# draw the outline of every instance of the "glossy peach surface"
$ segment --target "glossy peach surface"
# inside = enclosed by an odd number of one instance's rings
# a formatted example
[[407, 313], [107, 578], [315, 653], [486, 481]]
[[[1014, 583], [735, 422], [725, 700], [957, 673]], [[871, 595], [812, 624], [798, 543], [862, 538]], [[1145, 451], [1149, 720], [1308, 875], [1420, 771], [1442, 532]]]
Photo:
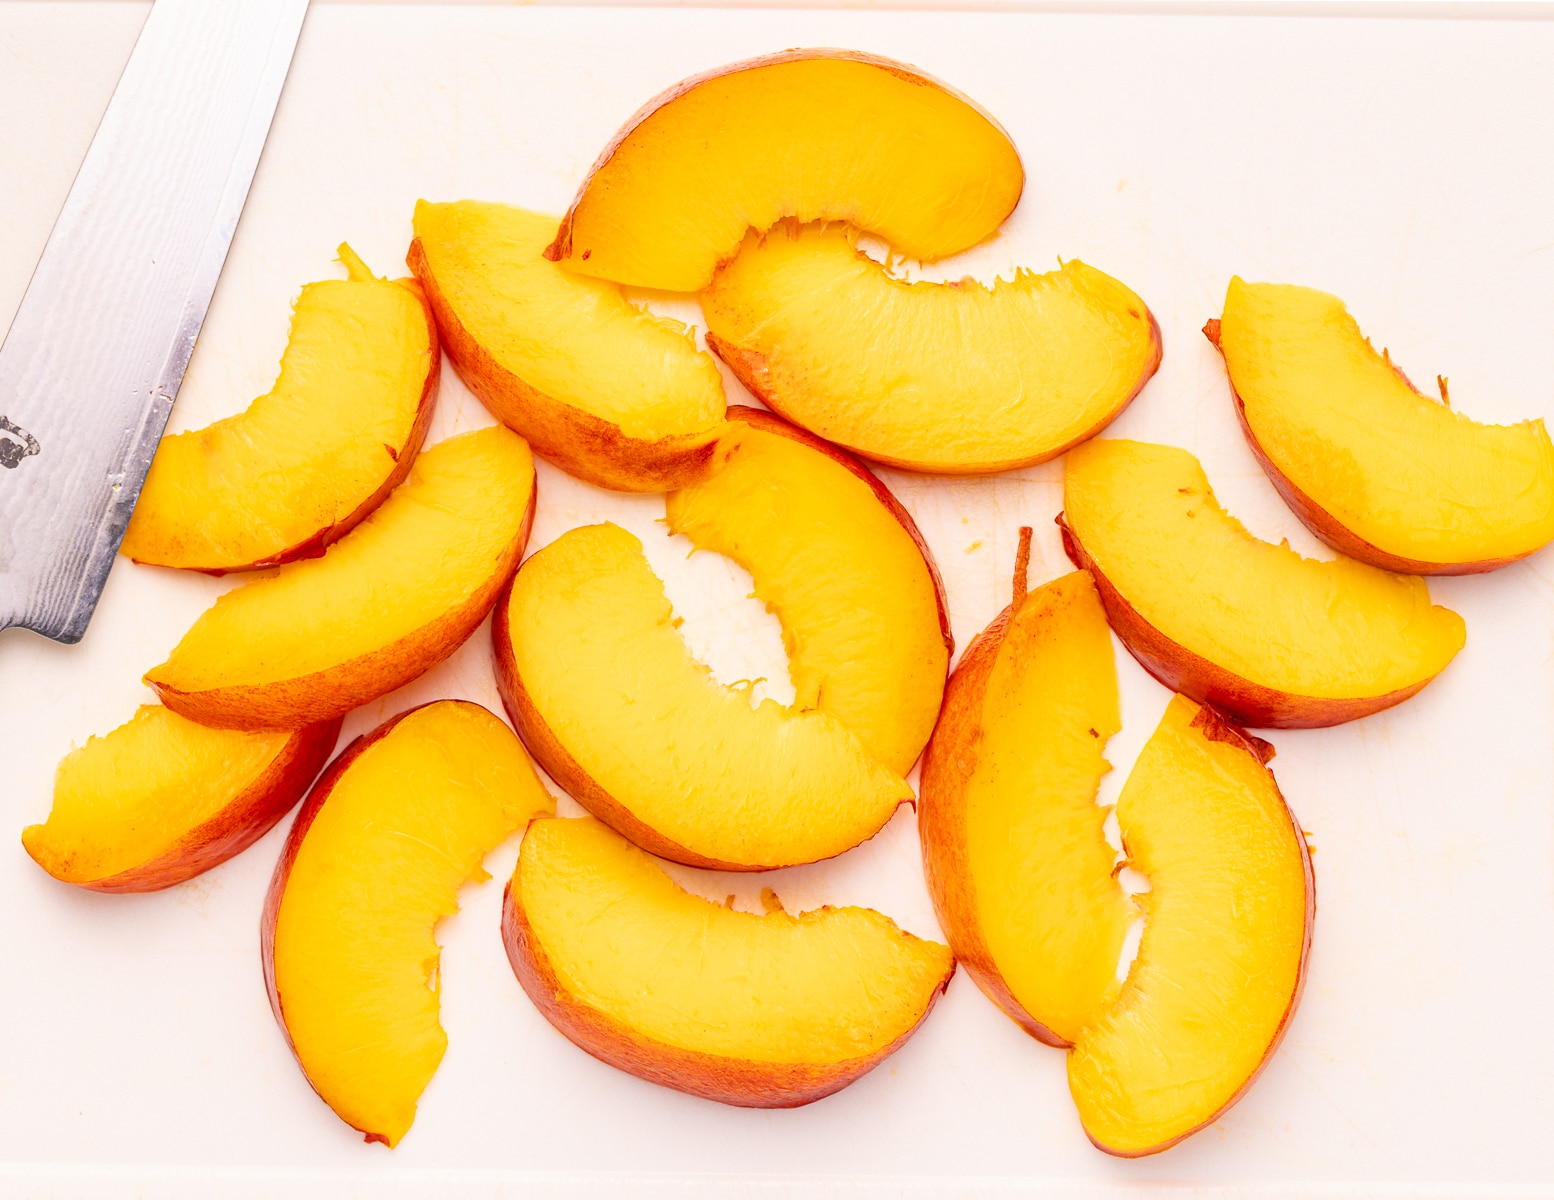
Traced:
[[991, 236], [1013, 209], [1024, 186], [1024, 171], [1014, 145], [996, 121], [964, 96], [905, 64], [870, 54], [836, 50], [794, 50], [731, 64], [683, 81], [652, 100], [631, 118], [596, 160], [547, 254], [573, 271], [640, 287], [692, 292], [706, 285], [719, 261], [732, 256], [747, 228], [766, 229], [782, 217], [848, 221], [883, 238], [905, 255], [930, 261], [968, 248]]
[[1452, 408], [1443, 378], [1439, 398], [1421, 394], [1384, 351], [1378, 353], [1338, 297], [1301, 286], [1245, 282], [1237, 276], [1229, 285], [1222, 316], [1205, 330], [1225, 358], [1238, 417], [1258, 459], [1293, 509], [1314, 533], [1343, 553], [1388, 570], [1422, 574], [1471, 574], [1494, 569], [1527, 556], [1554, 539], [1554, 447], [1541, 418], [1503, 425], [1481, 423]]
[[948, 947], [903, 933], [886, 917], [869, 909], [828, 907], [794, 916], [774, 905], [764, 916], [734, 911], [683, 891], [645, 854], [592, 818], [537, 821], [530, 825], [504, 900], [503, 935], [513, 969], [530, 998], [564, 1035], [596, 1058], [655, 1083], [740, 1107], [785, 1108], [814, 1102], [850, 1084], [897, 1050], [925, 1019], [955, 969]]
[[1425, 582], [1346, 559], [1327, 561], [1304, 558], [1288, 547], [1256, 539], [1218, 503], [1199, 463], [1176, 447], [1100, 438], [1070, 453], [1065, 466], [1065, 509], [1058, 519], [1071, 560], [1092, 572], [1113, 626], [1136, 657], [1167, 685], [1221, 707], [1246, 724], [1300, 727], [1331, 725], [1379, 711], [1411, 696], [1443, 670], [1465, 643], [1462, 617], [1432, 602]]
[[438, 921], [457, 913], [459, 886], [489, 879], [480, 862], [502, 839], [555, 806], [511, 730], [486, 709], [463, 701], [439, 701], [401, 714], [348, 746], [315, 786], [291, 830], [272, 879], [261, 924], [261, 954], [271, 1007], [302, 1070], [321, 1098], [369, 1141], [395, 1146], [414, 1120], [418, 1099], [442, 1058], [448, 1041], [440, 1023], [440, 952], [432, 934]]
[[120, 552], [138, 562], [218, 573], [258, 568], [318, 555], [362, 521], [407, 476], [424, 440], [439, 391], [441, 355], [437, 331], [423, 292], [413, 281], [377, 279], [347, 245], [339, 248], [350, 278], [307, 284], [295, 302], [289, 340], [274, 386], [239, 415], [163, 439], [139, 498]]

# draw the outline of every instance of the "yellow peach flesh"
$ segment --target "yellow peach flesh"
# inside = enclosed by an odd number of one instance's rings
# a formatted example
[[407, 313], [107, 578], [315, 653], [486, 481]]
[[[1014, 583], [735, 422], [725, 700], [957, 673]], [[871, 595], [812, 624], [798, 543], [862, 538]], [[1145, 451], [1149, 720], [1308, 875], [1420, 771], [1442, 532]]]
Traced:
[[903, 933], [890, 919], [865, 908], [826, 908], [795, 916], [777, 909], [762, 916], [726, 908], [684, 891], [650, 857], [593, 819], [536, 821], [526, 834], [512, 888], [534, 938], [564, 992], [637, 1036], [667, 1046], [716, 1057], [771, 1064], [838, 1064], [882, 1053], [916, 1025], [953, 967], [947, 947]]
[[529, 558], [514, 581], [507, 612], [515, 674], [544, 724], [581, 771], [637, 821], [689, 853], [725, 865], [757, 868], [808, 862], [838, 854], [872, 835], [912, 793], [903, 780], [870, 757], [857, 736], [827, 712], [785, 708], [768, 699], [752, 709], [746, 691], [721, 685], [690, 654], [675, 625], [672, 610], [635, 537], [612, 524], [574, 529]]
[[1012, 618], [987, 681], [979, 719], [982, 732], [973, 772], [965, 785], [964, 866], [973, 889], [980, 933], [1012, 996], [1030, 1016], [1066, 1042], [1104, 1013], [1117, 994], [1119, 956], [1134, 912], [1112, 875], [1116, 855], [1103, 833], [1107, 810], [1097, 804], [1097, 786], [1110, 767], [1102, 755], [1107, 741], [1120, 727], [1116, 680], [1109, 629], [1089, 576], [1079, 571], [1032, 591]]
[[541, 256], [556, 227], [556, 218], [504, 205], [469, 201], [441, 204], [418, 201], [413, 226], [431, 277], [465, 331], [500, 367], [550, 399], [582, 409], [619, 428], [628, 437], [648, 441], [715, 430], [723, 422], [724, 402], [721, 378], [710, 356], [697, 349], [692, 332], [679, 322], [651, 314], [629, 301], [617, 285], [572, 274]]
[[391, 481], [403, 456], [415, 456], [430, 402], [428, 377], [440, 369], [425, 304], [415, 283], [374, 279], [358, 264], [350, 279], [308, 284], [296, 302], [289, 340], [274, 387], [238, 415], [162, 440], [122, 544], [122, 553], [139, 562], [212, 571], [233, 570], [276, 561], [309, 544], [313, 553]]
[[830, 454], [762, 426], [736, 421], [738, 444], [724, 467], [706, 481], [667, 496], [667, 524], [700, 547], [729, 556], [752, 574], [755, 594], [778, 616], [783, 629], [797, 709], [827, 712], [857, 734], [867, 753], [900, 775], [911, 769], [932, 730], [942, 696], [949, 651], [941, 628], [938, 591], [922, 549], [894, 511], [882, 503], [869, 483]]
[[1150, 890], [1137, 898], [1146, 918], [1138, 952], [1117, 1002], [1079, 1035], [1068, 1061], [1069, 1084], [1087, 1134], [1101, 1147], [1124, 1156], [1159, 1151], [1214, 1118], [1245, 1089], [1277, 1045], [1297, 1002], [1307, 953], [1313, 899], [1302, 837], [1267, 769], [1242, 743], [1208, 736], [1200, 707], [1178, 695], [1140, 755], [1117, 803], [1116, 814], [1128, 861], [1150, 881]]
[[748, 227], [767, 228], [782, 218], [847, 220], [882, 237], [907, 256], [931, 261], [970, 247], [992, 235], [1020, 198], [1024, 168], [1004, 131], [965, 98], [896, 62], [834, 51], [794, 51], [733, 66], [678, 86], [627, 126], [591, 171], [551, 252], [571, 270], [636, 286], [691, 292], [705, 286], [718, 262], [733, 255]]
[[1383, 553], [1427, 566], [1501, 562], [1525, 556], [1554, 538], [1554, 446], [1540, 418], [1511, 425], [1484, 425], [1415, 390], [1367, 339], [1338, 297], [1299, 286], [1245, 283], [1237, 277], [1229, 286], [1218, 338], [1249, 434], [1276, 470], [1343, 528]]
[[[52, 808], [45, 823], [26, 827], [21, 838], [29, 854], [54, 877], [82, 886], [112, 878], [174, 851], [184, 836], [221, 812], [224, 807], [261, 778], [294, 736], [286, 731], [240, 731], [209, 729], [158, 705], [144, 705], [128, 723], [73, 750], [58, 766]], [[293, 794], [293, 803], [307, 784], [304, 779]]]
[[303, 1071], [324, 1100], [348, 1123], [392, 1147], [414, 1120], [417, 1101], [443, 1056], [447, 1040], [439, 1021], [439, 948], [432, 934], [437, 921], [458, 911], [458, 887], [488, 878], [480, 864], [486, 854], [535, 815], [554, 808], [515, 736], [498, 719], [477, 705], [445, 700], [414, 711], [364, 745], [338, 774], [333, 771], [318, 785], [328, 791], [313, 811], [305, 810], [281, 867], [269, 946], [279, 1014]]
[[1098, 439], [1072, 451], [1065, 467], [1064, 519], [1100, 571], [1148, 624], [1185, 649], [1253, 684], [1298, 696], [1328, 699], [1380, 696], [1420, 685], [1445, 667], [1465, 642], [1464, 624], [1457, 614], [1433, 604], [1421, 579], [1390, 574], [1351, 560], [1317, 561], [1254, 537], [1218, 504], [1199, 463], [1183, 449], [1146, 443]]
[[972, 279], [952, 284], [903, 281], [855, 248], [846, 229], [784, 226], [747, 239], [739, 256], [722, 266], [703, 296], [710, 343], [754, 394], [795, 423], [863, 455], [892, 465], [937, 473], [982, 473], [1045, 461], [1105, 426], [1134, 397], [1161, 361], [1158, 329], [1142, 300], [1120, 282], [1074, 259], [1047, 275], [1022, 271], [988, 288]]
[[[223, 595], [193, 626], [163, 663], [146, 676], [169, 705], [202, 717], [204, 704], [241, 691], [264, 694], [265, 708], [256, 724], [282, 724], [293, 709], [313, 720], [343, 712], [403, 684], [453, 650], [484, 613], [483, 606], [452, 643], [420, 647], [417, 640], [447, 616], [500, 587], [526, 526], [533, 486], [533, 463], [526, 444], [512, 432], [498, 426], [451, 438], [421, 454], [405, 483], [366, 521], [321, 558], [291, 564]], [[245, 718], [236, 699], [208, 718], [234, 724]], [[324, 692], [305, 682], [326, 675]]]

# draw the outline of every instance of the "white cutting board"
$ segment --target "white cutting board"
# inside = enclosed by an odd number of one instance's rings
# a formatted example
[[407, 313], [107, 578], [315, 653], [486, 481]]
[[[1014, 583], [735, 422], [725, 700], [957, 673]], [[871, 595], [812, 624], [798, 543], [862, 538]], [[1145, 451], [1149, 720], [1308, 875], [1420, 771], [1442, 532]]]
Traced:
[[[1163, 1156], [1133, 1163], [1106, 1158], [1086, 1143], [1066, 1092], [1063, 1056], [1026, 1038], [961, 975], [916, 1039], [878, 1071], [834, 1098], [791, 1113], [734, 1110], [653, 1087], [588, 1059], [542, 1021], [511, 976], [498, 937], [499, 894], [517, 844], [492, 853], [493, 883], [464, 891], [464, 912], [440, 927], [448, 1053], [401, 1148], [367, 1146], [312, 1096], [268, 1013], [258, 964], [258, 909], [284, 830], [204, 878], [152, 897], [97, 897], [54, 883], [25, 857], [16, 834], [47, 813], [53, 764], [72, 746], [123, 721], [149, 694], [138, 681], [227, 583], [118, 564], [85, 642], [65, 649], [18, 630], [0, 636], [0, 958], [0, 1190], [7, 1194], [783, 1196], [974, 1194], [1130, 1195], [1181, 1184], [1192, 1194], [1541, 1194], [1554, 1178], [1546, 1150], [1554, 1117], [1554, 559], [1545, 554], [1487, 577], [1433, 582], [1432, 593], [1466, 616], [1469, 645], [1441, 679], [1404, 707], [1334, 730], [1276, 734], [1278, 780], [1315, 844], [1319, 907], [1306, 997], [1282, 1049], [1251, 1093], [1219, 1124]], [[379, 271], [399, 271], [414, 199], [490, 198], [560, 211], [611, 131], [647, 97], [690, 72], [790, 45], [853, 46], [913, 62], [974, 95], [1010, 129], [1030, 172], [1026, 197], [1001, 238], [941, 270], [982, 277], [1077, 255], [1120, 277], [1146, 297], [1164, 329], [1165, 365], [1113, 431], [1187, 446], [1202, 458], [1221, 499], [1259, 534], [1323, 554], [1277, 498], [1241, 441], [1219, 360], [1199, 333], [1233, 272], [1335, 290], [1416, 380], [1448, 373], [1455, 403], [1482, 420], [1554, 415], [1554, 21], [1174, 15], [679, 10], [318, 4], [310, 14], [274, 130], [173, 421], [189, 428], [243, 407], [270, 384], [298, 286], [334, 274], [333, 247], [345, 238]], [[145, 11], [140, 3], [0, 3], [0, 328], [8, 322]], [[990, 479], [949, 481], [884, 473], [921, 525], [944, 573], [961, 648], [1005, 602], [1018, 524], [1037, 527], [1033, 583], [1069, 570], [1055, 535], [1060, 463]], [[663, 502], [599, 492], [542, 465], [534, 549], [575, 525], [610, 517], [644, 536], [698, 651], [726, 679], [783, 673], [778, 629], [724, 559], [685, 557], [656, 524]], [[685, 878], [713, 896], [774, 886], [790, 904], [872, 903], [920, 934], [937, 932], [906, 811], [876, 840], [834, 862], [759, 878]], [[484, 628], [444, 667], [349, 719], [346, 738], [417, 701], [459, 695], [497, 707]], [[1126, 729], [1112, 744], [1114, 794], [1167, 697], [1119, 648]], [[448, 370], [432, 440], [490, 420]]]

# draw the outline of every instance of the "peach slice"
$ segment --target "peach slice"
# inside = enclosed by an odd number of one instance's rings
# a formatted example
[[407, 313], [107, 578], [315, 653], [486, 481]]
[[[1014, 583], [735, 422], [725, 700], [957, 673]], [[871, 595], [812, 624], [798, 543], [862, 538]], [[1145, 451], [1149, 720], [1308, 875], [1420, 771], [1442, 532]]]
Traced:
[[529, 826], [504, 900], [503, 935], [514, 972], [533, 1002], [560, 1032], [591, 1056], [638, 1077], [697, 1096], [743, 1107], [795, 1107], [823, 1098], [850, 1084], [897, 1050], [924, 1020], [955, 969], [948, 947], [904, 933], [887, 917], [865, 908], [822, 909], [791, 917], [778, 906], [763, 916], [734, 911], [685, 892], [647, 855], [593, 819], [538, 819]]
[[1541, 419], [1506, 426], [1480, 424], [1449, 408], [1444, 379], [1440, 401], [1419, 393], [1384, 353], [1377, 355], [1337, 296], [1287, 285], [1245, 283], [1237, 277], [1229, 284], [1223, 316], [1204, 330], [1224, 355], [1242, 427], [1256, 456], [1286, 501], [1313, 533], [1342, 553], [1384, 569], [1417, 574], [1466, 574], [1488, 571], [1525, 557], [1554, 539], [1554, 447]]
[[662, 588], [634, 536], [611, 523], [573, 529], [526, 560], [492, 621], [496, 666], [502, 697], [524, 742], [547, 772], [589, 810], [653, 853], [694, 866], [751, 871], [809, 862], [837, 855], [873, 835], [913, 793], [900, 776], [869, 756], [858, 735], [826, 711], [782, 707], [769, 699], [752, 709], [746, 690], [722, 686], [688, 652]]
[[318, 555], [363, 520], [408, 474], [425, 437], [437, 396], [441, 360], [436, 328], [420, 288], [411, 279], [392, 282], [374, 277], [347, 245], [339, 251], [350, 278], [307, 284], [295, 304], [289, 340], [274, 387], [244, 412], [204, 428], [162, 440], [122, 544], [122, 552], [137, 562], [216, 573], [253, 569]]
[[320, 559], [294, 563], [227, 593], [200, 617], [164, 662], [145, 676], [167, 706], [200, 723], [226, 728], [292, 728], [334, 718], [409, 682], [455, 651], [478, 626], [519, 564], [532, 520], [536, 490], [532, 458], [524, 440], [500, 426], [452, 437], [422, 453], [405, 483], [362, 525]]
[[[1088, 1136], [1109, 1153], [1132, 1156], [1160, 1151], [1213, 1120], [1243, 1093], [1276, 1047], [1298, 1001], [1314, 916], [1314, 888], [1305, 841], [1265, 765], [1273, 748], [1228, 724], [1215, 710], [1177, 695], [1133, 768], [1115, 810], [1124, 852], [1120, 865], [1103, 832], [1107, 811], [1095, 803], [1106, 741], [1119, 727], [1115, 667], [1102, 605], [1090, 575], [1082, 570], [1026, 593], [1030, 529], [1023, 529], [1012, 603], [974, 640], [950, 681], [944, 710], [923, 764], [920, 828], [928, 884], [953, 951], [988, 996], [1030, 1035], [1050, 1045], [1069, 1048], [1070, 1089]], [[1147, 875], [1152, 889], [1133, 903], [1116, 878], [1124, 864]], [[1118, 981], [1126, 934], [1140, 909], [1146, 918], [1137, 955]]]
[[1151, 889], [1136, 899], [1146, 918], [1139, 948], [1121, 993], [1105, 1015], [1082, 1029], [1068, 1058], [1069, 1084], [1084, 1130], [1096, 1147], [1129, 1158], [1161, 1151], [1214, 1121], [1243, 1095], [1279, 1045], [1300, 999], [1315, 912], [1314, 880], [1304, 836], [1264, 763], [1272, 748], [1226, 724], [1214, 711], [1177, 695], [1137, 760], [1115, 809], [1128, 864], [1148, 878]]
[[1092, 436], [1116, 417], [1153, 375], [1161, 360], [1160, 329], [1142, 299], [1118, 281], [1074, 259], [1047, 275], [1023, 271], [988, 288], [970, 278], [957, 283], [906, 282], [857, 249], [849, 230], [787, 224], [747, 239], [738, 256], [720, 267], [702, 298], [710, 346], [754, 395], [791, 420], [866, 457], [901, 468], [944, 474], [988, 473], [1041, 463]]
[[696, 292], [707, 284], [717, 263], [734, 255], [748, 227], [768, 228], [781, 218], [847, 221], [883, 238], [905, 256], [929, 262], [966, 249], [990, 237], [1016, 205], [1024, 185], [1023, 167], [1007, 134], [988, 114], [957, 92], [906, 65], [870, 55], [838, 50], [795, 50], [734, 64], [686, 80], [651, 100], [631, 118], [595, 162], [546, 255], [575, 271], [640, 287]]
[[1106, 742], [1120, 728], [1117, 686], [1109, 629], [1091, 577], [1081, 570], [1026, 594], [1023, 561], [1015, 583], [1016, 598], [970, 646], [950, 680], [945, 705], [923, 763], [919, 820], [926, 874], [939, 918], [956, 958], [993, 1002], [1034, 1037], [1050, 1045], [1067, 1046], [1107, 1010], [1118, 994], [1117, 963], [1135, 913], [1111, 875], [1116, 856], [1103, 831], [1107, 811], [1096, 803], [1098, 781], [1110, 768], [1103, 755]]
[[293, 825], [267, 895], [261, 927], [263, 971], [272, 1009], [300, 1066], [315, 1091], [342, 1119], [373, 1141], [395, 1146], [412, 1125], [419, 1097], [442, 1059], [447, 1040], [439, 1021], [439, 948], [433, 936], [437, 921], [458, 911], [459, 885], [490, 878], [480, 865], [486, 854], [537, 814], [553, 812], [553, 803], [516, 738], [500, 720], [477, 704], [441, 701], [402, 713], [349, 746], [316, 784]]
[[755, 592], [781, 620], [798, 709], [826, 711], [853, 730], [871, 756], [899, 775], [911, 769], [927, 741], [938, 713], [953, 645], [942, 585], [930, 552], [911, 517], [876, 477], [848, 455], [760, 410], [735, 406], [727, 412], [737, 434], [737, 447], [715, 476], [667, 497], [667, 525], [702, 548], [729, 556], [752, 574]]
[[150, 892], [173, 886], [226, 861], [257, 841], [300, 799], [329, 756], [339, 733], [339, 719], [295, 730], [247, 732], [209, 729], [158, 705], [145, 705], [124, 725], [73, 750], [58, 766], [52, 809], [45, 823], [29, 826], [22, 832], [23, 847], [46, 872], [65, 883], [102, 892]]
[[1251, 726], [1306, 727], [1334, 725], [1379, 711], [1412, 696], [1445, 667], [1465, 643], [1464, 623], [1456, 613], [1432, 604], [1424, 580], [1384, 572], [1352, 560], [1320, 561], [1303, 558], [1287, 546], [1261, 542], [1220, 507], [1196, 458], [1175, 447], [1100, 438], [1071, 451], [1066, 463], [1064, 513], [1059, 517], [1066, 549], [1075, 565], [1091, 571], [1112, 626], [1136, 658], [1166, 686], [1218, 707]]
[[692, 332], [680, 323], [640, 310], [612, 283], [578, 277], [541, 256], [555, 229], [555, 218], [503, 205], [468, 201], [445, 204], [416, 203], [414, 237], [407, 261], [429, 296], [449, 357], [462, 379], [496, 417], [525, 437], [536, 452], [589, 483], [621, 490], [665, 491], [704, 476], [715, 464], [725, 405], [721, 379], [712, 358], [696, 348]]

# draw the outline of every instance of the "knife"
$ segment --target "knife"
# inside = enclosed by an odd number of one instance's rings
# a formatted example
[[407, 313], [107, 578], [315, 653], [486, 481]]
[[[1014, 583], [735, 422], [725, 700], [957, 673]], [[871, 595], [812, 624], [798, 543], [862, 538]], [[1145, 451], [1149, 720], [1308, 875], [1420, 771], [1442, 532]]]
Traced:
[[297, 42], [308, 0], [156, 0], [64, 204], [0, 351], [0, 629], [20, 625], [63, 643], [79, 642], [97, 603], [187, 367], [239, 218]]

